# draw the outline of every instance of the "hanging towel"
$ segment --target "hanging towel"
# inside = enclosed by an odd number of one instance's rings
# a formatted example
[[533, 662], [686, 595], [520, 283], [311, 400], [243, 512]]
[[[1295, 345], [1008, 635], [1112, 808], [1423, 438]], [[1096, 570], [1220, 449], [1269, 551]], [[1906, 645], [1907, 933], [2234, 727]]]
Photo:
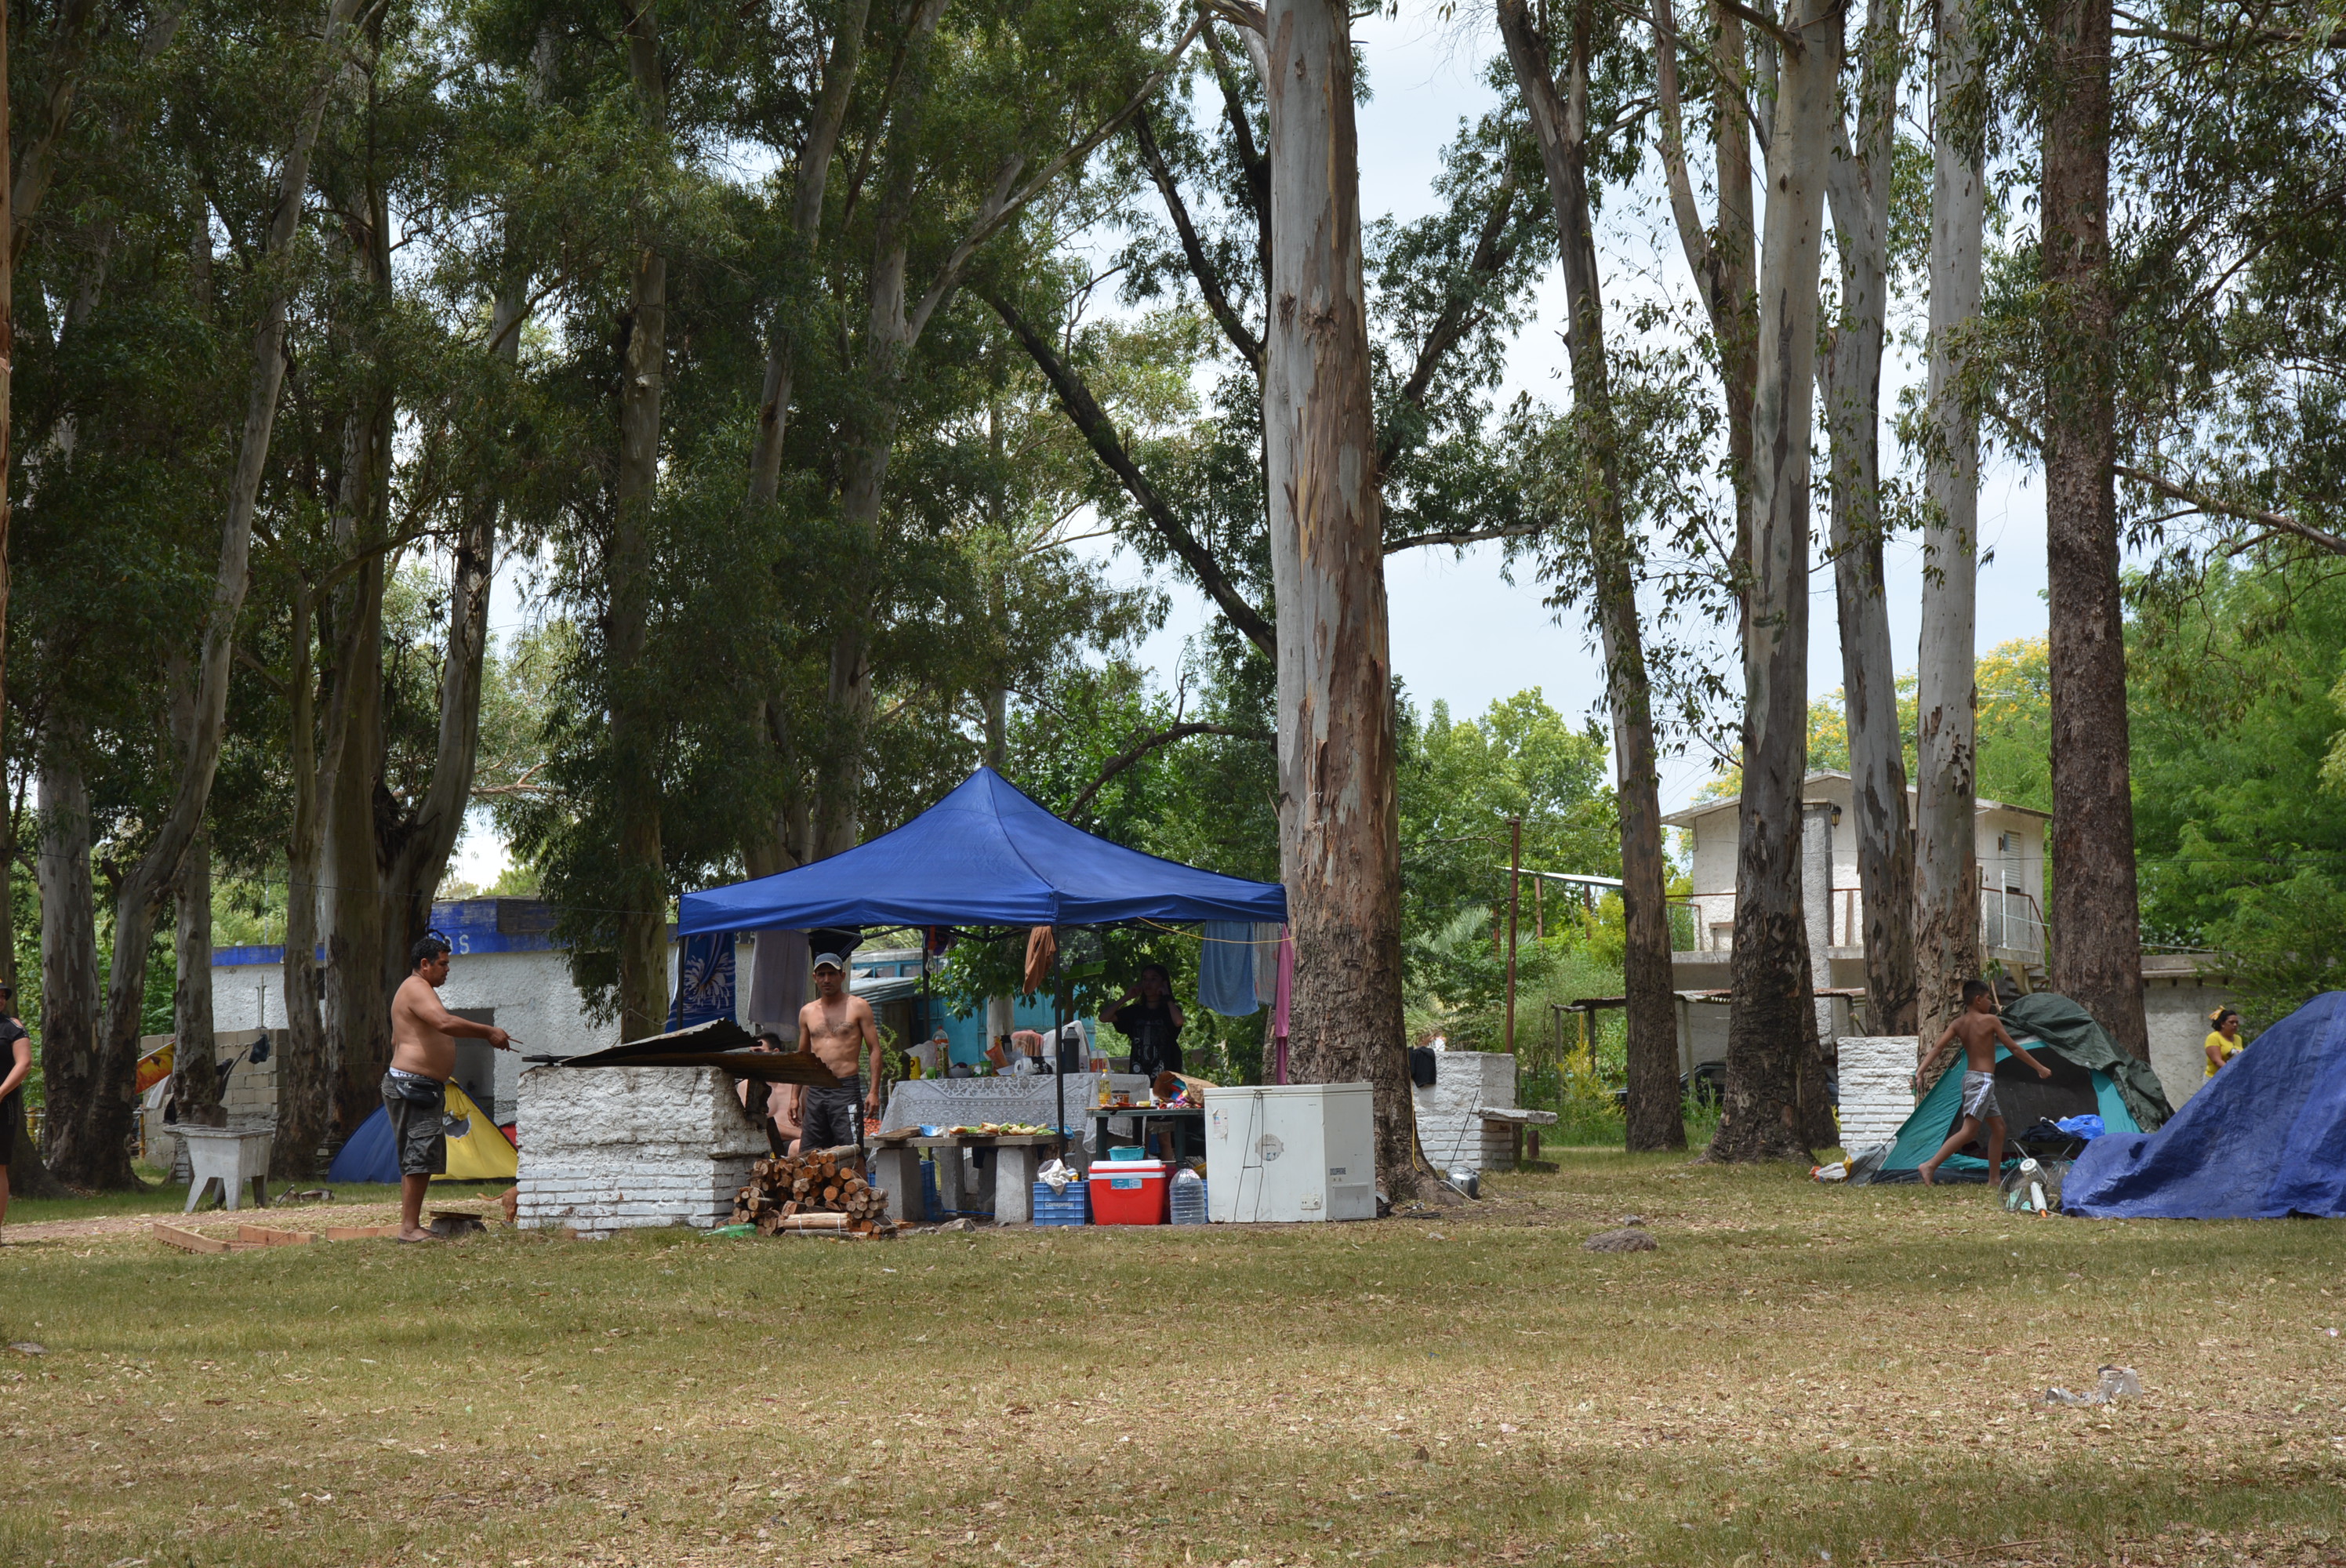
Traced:
[[1260, 1004], [1276, 1005], [1279, 965], [1279, 946], [1283, 937], [1284, 926], [1277, 922], [1255, 922], [1252, 927], [1255, 995]]
[[768, 931], [756, 933], [751, 966], [748, 1016], [752, 1023], [776, 1026], [794, 1050], [798, 1013], [808, 998], [810, 977], [810, 951], [807, 934], [804, 931]]
[[1272, 1023], [1275, 1081], [1282, 1085], [1289, 1082], [1288, 1071], [1295, 952], [1291, 932], [1282, 926], [1279, 947]]
[[735, 935], [729, 932], [690, 936], [682, 940], [678, 959], [678, 983], [666, 1023], [669, 1033], [719, 1019], [734, 1020], [736, 991]]
[[1203, 924], [1198, 998], [1202, 1005], [1224, 1016], [1248, 1016], [1259, 1010], [1253, 971], [1253, 928], [1250, 922], [1209, 921]]
[[1023, 993], [1033, 994], [1042, 992], [1052, 972], [1058, 949], [1055, 930], [1049, 924], [1031, 927], [1025, 960]]

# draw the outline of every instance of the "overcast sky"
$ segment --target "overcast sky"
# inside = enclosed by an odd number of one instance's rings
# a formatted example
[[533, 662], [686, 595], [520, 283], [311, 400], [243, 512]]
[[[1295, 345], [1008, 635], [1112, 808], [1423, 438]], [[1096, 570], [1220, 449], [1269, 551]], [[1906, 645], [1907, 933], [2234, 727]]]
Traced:
[[[1601, 674], [1579, 624], [1559, 625], [1536, 581], [1504, 581], [1497, 546], [1467, 551], [1418, 550], [1388, 560], [1393, 666], [1420, 706], [1446, 699], [1454, 716], [1473, 715], [1516, 691], [1534, 687], [1576, 722], [1592, 713], [1601, 695]], [[1357, 25], [1372, 96], [1359, 115], [1364, 211], [1410, 220], [1430, 209], [1440, 152], [1462, 121], [1492, 107], [1484, 68], [1497, 48], [1495, 33], [1464, 33], [1439, 25], [1423, 0], [1406, 0], [1399, 18], [1374, 17]], [[1991, 557], [1979, 576], [1979, 647], [2045, 631], [2043, 494], [2034, 474], [1993, 465], [1984, 480], [1979, 518], [1983, 548]], [[1609, 301], [1658, 286], [1684, 290], [1687, 269], [1654, 195], [1609, 198], [1603, 247]], [[1537, 315], [1512, 347], [1502, 402], [1522, 392], [1562, 402], [1561, 280], [1552, 265], [1539, 292]], [[1912, 668], [1922, 579], [1919, 542], [1892, 540], [1886, 559], [1892, 638], [1901, 673]], [[1142, 645], [1141, 656], [1169, 688], [1185, 642], [1209, 623], [1209, 603], [1180, 580], [1163, 577], [1174, 606], [1165, 627]], [[1822, 697], [1842, 684], [1831, 572], [1821, 568], [1812, 581], [1811, 692]], [[478, 819], [458, 855], [457, 875], [479, 883], [492, 879], [505, 861], [504, 849]], [[1710, 774], [1708, 756], [1693, 752], [1665, 761], [1662, 795], [1665, 810], [1682, 806]], [[501, 632], [525, 624], [518, 573], [507, 568], [497, 584], [495, 621]], [[1884, 407], [1916, 370], [1894, 358], [1884, 375]], [[1110, 557], [1128, 580], [1142, 576], [1141, 565], [1128, 553]], [[1897, 459], [1885, 435], [1885, 467]]]

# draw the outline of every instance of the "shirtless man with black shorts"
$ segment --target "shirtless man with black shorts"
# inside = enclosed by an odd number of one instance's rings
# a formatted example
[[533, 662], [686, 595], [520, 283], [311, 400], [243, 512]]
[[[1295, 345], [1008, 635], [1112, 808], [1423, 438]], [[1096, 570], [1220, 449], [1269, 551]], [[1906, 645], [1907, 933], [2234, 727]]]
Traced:
[[510, 1049], [507, 1031], [458, 1017], [443, 1007], [436, 992], [449, 975], [451, 948], [435, 932], [418, 940], [411, 949], [412, 972], [396, 992], [392, 1006], [393, 1056], [381, 1088], [394, 1137], [402, 1179], [402, 1213], [398, 1241], [417, 1243], [434, 1238], [421, 1225], [422, 1207], [431, 1177], [446, 1170], [445, 1088], [455, 1069], [454, 1036], [485, 1039], [495, 1050]]
[[[838, 1078], [835, 1086], [800, 1086], [794, 1119], [800, 1127], [800, 1147], [807, 1152], [860, 1143], [863, 1116], [877, 1117], [880, 1109], [881, 1045], [870, 1003], [848, 992], [843, 954], [820, 952], [813, 958], [813, 977], [819, 996], [800, 1009], [798, 1049], [814, 1053]], [[859, 1068], [859, 1046], [869, 1047], [868, 1078]]]

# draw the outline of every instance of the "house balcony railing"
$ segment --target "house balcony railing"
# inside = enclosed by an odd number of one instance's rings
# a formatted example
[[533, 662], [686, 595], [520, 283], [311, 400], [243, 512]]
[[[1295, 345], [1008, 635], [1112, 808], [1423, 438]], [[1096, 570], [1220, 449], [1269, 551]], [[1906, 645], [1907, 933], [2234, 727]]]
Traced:
[[[1980, 921], [1979, 937], [1984, 953], [2029, 962], [2044, 962], [2047, 929], [2038, 900], [2025, 892], [1982, 887], [1979, 891]], [[1678, 953], [1725, 956], [1732, 951], [1733, 890], [1679, 896], [1669, 901], [1673, 949]], [[1832, 891], [1828, 944], [1838, 949], [1863, 946], [1863, 909], [1858, 888], [1836, 886]]]

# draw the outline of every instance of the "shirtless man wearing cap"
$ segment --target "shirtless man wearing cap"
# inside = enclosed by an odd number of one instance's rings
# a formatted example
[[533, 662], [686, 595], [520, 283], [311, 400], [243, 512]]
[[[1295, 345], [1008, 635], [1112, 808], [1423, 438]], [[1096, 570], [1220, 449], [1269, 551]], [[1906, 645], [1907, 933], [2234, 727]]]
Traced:
[[[808, 1152], [862, 1142], [862, 1117], [879, 1115], [882, 1057], [875, 1021], [869, 1003], [848, 992], [843, 955], [820, 952], [813, 959], [813, 977], [819, 996], [800, 1010], [799, 1050], [813, 1052], [838, 1077], [835, 1086], [801, 1086], [795, 1119], [801, 1130], [801, 1148]], [[859, 1045], [869, 1047], [868, 1089], [865, 1074], [859, 1071]]]

